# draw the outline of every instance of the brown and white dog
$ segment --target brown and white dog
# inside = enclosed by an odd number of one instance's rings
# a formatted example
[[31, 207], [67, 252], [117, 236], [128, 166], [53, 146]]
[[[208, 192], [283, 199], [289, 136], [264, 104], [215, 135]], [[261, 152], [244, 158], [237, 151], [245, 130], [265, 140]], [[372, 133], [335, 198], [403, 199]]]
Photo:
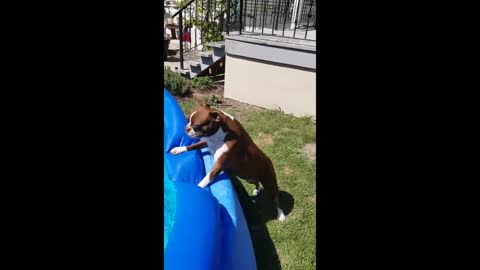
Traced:
[[201, 105], [190, 114], [187, 118], [189, 121], [185, 129], [186, 133], [193, 138], [199, 138], [200, 142], [187, 146], [173, 148], [169, 153], [178, 154], [188, 151], [208, 147], [214, 158], [214, 164], [211, 170], [200, 182], [198, 186], [204, 188], [223, 170], [232, 175], [245, 179], [250, 183], [256, 185], [252, 195], [256, 196], [259, 191], [259, 182], [267, 190], [272, 193], [277, 209], [277, 218], [281, 221], [285, 220], [285, 215], [279, 205], [279, 191], [275, 171], [271, 160], [259, 148], [254, 142], [239, 122], [230, 115], [224, 112], [212, 109], [207, 105]]

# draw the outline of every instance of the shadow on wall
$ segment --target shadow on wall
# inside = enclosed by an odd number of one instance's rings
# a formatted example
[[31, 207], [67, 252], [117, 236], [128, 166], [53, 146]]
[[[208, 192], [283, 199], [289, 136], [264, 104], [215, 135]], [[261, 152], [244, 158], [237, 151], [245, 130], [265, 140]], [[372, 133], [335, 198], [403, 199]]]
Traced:
[[[279, 259], [278, 254], [268, 231], [266, 224], [269, 221], [277, 222], [277, 211], [272, 199], [271, 194], [262, 189], [260, 193], [255, 198], [246, 190], [240, 182], [241, 180], [236, 177], [231, 177], [232, 182], [238, 197], [245, 216], [252, 240], [258, 270], [277, 270], [282, 268]], [[294, 204], [294, 200], [290, 193], [280, 191], [280, 205], [288, 220], [288, 214], [293, 210]], [[254, 185], [252, 185], [252, 190], [253, 192]]]

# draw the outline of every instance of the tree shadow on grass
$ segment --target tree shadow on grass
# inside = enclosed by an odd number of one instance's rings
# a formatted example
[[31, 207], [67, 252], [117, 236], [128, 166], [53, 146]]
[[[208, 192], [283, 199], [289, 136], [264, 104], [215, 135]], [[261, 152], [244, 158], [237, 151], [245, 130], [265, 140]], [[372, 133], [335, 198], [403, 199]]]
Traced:
[[[262, 189], [260, 193], [254, 198], [243, 186], [240, 182], [241, 180], [236, 177], [231, 177], [232, 182], [244, 213], [251, 237], [256, 259], [257, 269], [260, 270], [276, 270], [281, 269], [281, 266], [277, 251], [271, 238], [266, 225], [266, 222], [273, 220], [273, 222], [281, 222], [276, 220], [277, 216], [277, 211], [270, 194]], [[294, 203], [294, 199], [289, 193], [281, 191], [280, 200], [280, 205], [288, 220], [288, 215], [293, 209]], [[252, 191], [254, 187], [252, 184]]]

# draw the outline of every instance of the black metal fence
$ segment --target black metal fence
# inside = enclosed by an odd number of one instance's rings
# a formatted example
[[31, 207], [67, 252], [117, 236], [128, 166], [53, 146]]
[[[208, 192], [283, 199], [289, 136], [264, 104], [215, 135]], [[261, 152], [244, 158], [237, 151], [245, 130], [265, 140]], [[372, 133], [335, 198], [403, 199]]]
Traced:
[[[313, 31], [316, 27], [315, 23], [316, 7], [316, 2], [312, 0], [242, 0], [243, 4], [243, 17], [242, 24], [244, 28], [240, 29], [244, 32], [261, 33], [264, 35], [272, 35], [292, 38], [315, 39]], [[309, 31], [311, 35], [308, 35]]]
[[[315, 40], [316, 20], [316, 0], [192, 0], [188, 2], [173, 15], [172, 18], [178, 17], [180, 38], [180, 65], [183, 70], [184, 53], [186, 50], [183, 43], [188, 42], [191, 50], [204, 43], [203, 34], [211, 34], [211, 31], [204, 33], [205, 29], [210, 29], [215, 28], [219, 32], [229, 34], [234, 31], [240, 34], [255, 33], [298, 39]], [[192, 33], [192, 24], [199, 26], [194, 28]], [[184, 32], [188, 32], [187, 36]]]
[[238, 4], [233, 7], [233, 16], [229, 21], [229, 31], [237, 31], [240, 33], [260, 33], [264, 35], [272, 35], [299, 39], [316, 40], [315, 36], [316, 24], [316, 0], [238, 0]]

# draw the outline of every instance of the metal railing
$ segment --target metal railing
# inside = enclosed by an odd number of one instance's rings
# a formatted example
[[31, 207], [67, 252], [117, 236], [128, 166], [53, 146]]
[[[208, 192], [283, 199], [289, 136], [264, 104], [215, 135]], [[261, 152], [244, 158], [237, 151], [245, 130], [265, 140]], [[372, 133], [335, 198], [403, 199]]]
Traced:
[[316, 40], [314, 30], [316, 30], [316, 0], [240, 0], [240, 6], [241, 20], [240, 24], [242, 27], [237, 30], [241, 34], [243, 32], [260, 33], [264, 35], [270, 35], [290, 38], [312, 40]]
[[[229, 23], [229, 12], [234, 6], [230, 4], [230, 0], [191, 0], [178, 10], [178, 11], [172, 15], [172, 19], [178, 16], [178, 20], [180, 45], [180, 68], [184, 70], [184, 55], [187, 50], [192, 50], [201, 45], [205, 45], [206, 38], [204, 38], [204, 34], [211, 35], [213, 29], [219, 33], [228, 32]], [[184, 48], [184, 43], [186, 42], [190, 43], [190, 48]], [[207, 34], [203, 32], [207, 30]], [[191, 31], [193, 27], [193, 34]], [[184, 33], [188, 31], [186, 35]]]
[[[184, 54], [187, 50], [183, 43], [190, 41], [190, 47], [188, 50], [192, 50], [205, 43], [203, 30], [215, 28], [218, 32], [229, 34], [233, 31], [238, 32], [238, 34], [255, 33], [266, 35], [278, 36], [296, 39], [315, 40], [316, 20], [316, 0], [190, 0], [173, 15], [172, 19], [178, 16], [179, 26], [180, 52], [180, 66], [183, 70]], [[200, 27], [194, 27], [194, 33], [190, 32], [194, 20], [196, 26]], [[187, 36], [184, 36], [185, 31], [189, 31]], [[207, 24], [209, 27], [202, 27]], [[189, 35], [191, 40], [187, 40]]]

